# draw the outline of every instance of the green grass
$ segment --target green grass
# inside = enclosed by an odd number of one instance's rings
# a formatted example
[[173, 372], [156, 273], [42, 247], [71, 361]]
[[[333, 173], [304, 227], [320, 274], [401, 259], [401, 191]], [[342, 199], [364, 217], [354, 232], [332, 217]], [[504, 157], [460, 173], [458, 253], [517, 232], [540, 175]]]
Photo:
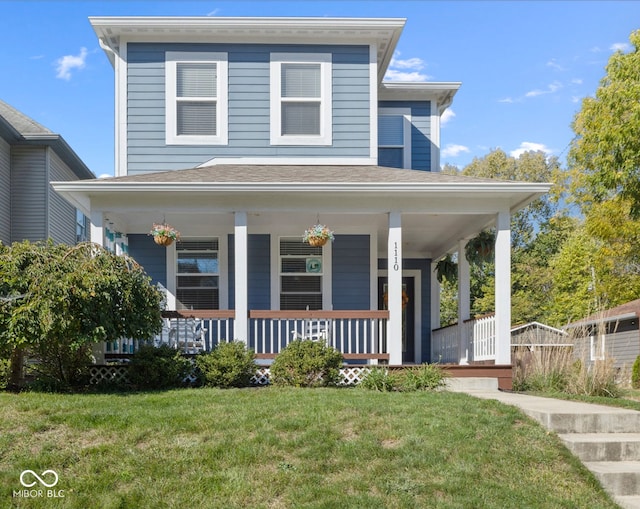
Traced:
[[620, 397], [591, 396], [570, 394], [562, 392], [542, 391], [527, 391], [522, 393], [538, 396], [574, 401], [578, 401], [633, 410], [640, 411], [640, 390], [636, 389], [620, 389]]
[[[354, 389], [262, 389], [206, 389], [115, 395], [0, 394], [0, 507], [41, 508], [339, 508], [499, 508], [616, 508], [589, 472], [560, 445], [558, 438], [525, 417], [515, 408], [458, 394], [444, 392], [380, 393]], [[20, 473], [28, 468], [39, 473], [51, 468], [59, 474], [58, 490], [64, 490], [64, 499], [11, 497], [20, 488]]]

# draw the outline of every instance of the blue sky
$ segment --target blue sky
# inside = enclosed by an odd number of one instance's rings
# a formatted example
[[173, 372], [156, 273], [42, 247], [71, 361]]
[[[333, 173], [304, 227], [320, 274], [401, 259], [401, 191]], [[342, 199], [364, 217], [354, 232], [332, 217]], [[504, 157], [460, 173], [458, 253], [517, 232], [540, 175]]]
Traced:
[[463, 82], [444, 120], [442, 131], [442, 162], [462, 166], [498, 147], [513, 156], [526, 149], [543, 150], [564, 160], [573, 134], [570, 125], [583, 97], [595, 94], [610, 55], [617, 50], [628, 51], [630, 32], [640, 28], [640, 2], [632, 1], [375, 1], [314, 0], [280, 1], [65, 1], [1, 1], [0, 38], [2, 69], [0, 76], [0, 98], [63, 137], [96, 175], [113, 174], [114, 134], [114, 110], [113, 71], [89, 23], [88, 16], [288, 16], [399, 17], [408, 19], [389, 73], [396, 80]]

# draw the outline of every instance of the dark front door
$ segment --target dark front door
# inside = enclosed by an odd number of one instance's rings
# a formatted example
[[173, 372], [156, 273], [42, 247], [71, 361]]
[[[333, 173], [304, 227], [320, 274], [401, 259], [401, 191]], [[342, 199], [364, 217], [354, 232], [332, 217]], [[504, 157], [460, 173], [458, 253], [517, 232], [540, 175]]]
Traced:
[[[415, 284], [414, 277], [402, 277], [403, 289], [403, 311], [402, 315], [403, 319], [402, 328], [402, 363], [411, 363], [415, 362]], [[378, 279], [379, 309], [388, 309], [387, 302], [387, 277], [380, 277]]]

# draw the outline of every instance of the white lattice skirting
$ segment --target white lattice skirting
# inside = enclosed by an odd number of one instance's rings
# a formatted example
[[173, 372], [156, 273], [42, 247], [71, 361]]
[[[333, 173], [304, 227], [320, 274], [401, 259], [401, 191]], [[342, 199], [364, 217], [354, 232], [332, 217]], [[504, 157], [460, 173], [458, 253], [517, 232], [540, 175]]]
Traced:
[[[116, 382], [117, 383], [128, 383], [128, 366], [124, 365], [92, 365], [89, 370], [90, 376], [90, 384], [95, 385], [95, 384]], [[354, 386], [358, 384], [371, 369], [368, 367], [363, 367], [353, 366], [339, 369], [342, 379], [338, 384], [342, 386]], [[254, 385], [265, 385], [269, 384], [270, 369], [267, 367], [260, 367], [250, 382]], [[193, 381], [195, 377], [189, 376], [188, 378]]]

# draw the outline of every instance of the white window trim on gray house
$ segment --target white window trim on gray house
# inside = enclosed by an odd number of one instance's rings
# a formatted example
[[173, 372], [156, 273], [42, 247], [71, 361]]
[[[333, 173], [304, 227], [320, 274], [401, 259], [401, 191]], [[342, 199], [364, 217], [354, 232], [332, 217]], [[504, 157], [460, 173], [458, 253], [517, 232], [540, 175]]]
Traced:
[[[165, 55], [165, 81], [166, 91], [165, 96], [166, 144], [171, 145], [228, 145], [228, 54], [223, 52], [179, 52], [167, 51]], [[216, 114], [215, 124], [216, 130], [215, 135], [178, 135], [178, 116], [177, 111], [179, 102], [205, 102], [215, 104]], [[215, 64], [216, 79], [215, 94], [210, 96], [178, 97], [178, 64], [191, 64]]]
[[[313, 53], [271, 53], [270, 62], [270, 113], [271, 117], [270, 134], [270, 145], [324, 145], [328, 146], [332, 144], [332, 57], [330, 53], [317, 54]], [[282, 74], [283, 64], [318, 64], [320, 68], [319, 96], [315, 97], [306, 96], [294, 97], [283, 97], [282, 90]], [[319, 134], [282, 134], [283, 125], [282, 108], [284, 104], [292, 104], [297, 102], [304, 103], [317, 102], [320, 108], [319, 117]]]

